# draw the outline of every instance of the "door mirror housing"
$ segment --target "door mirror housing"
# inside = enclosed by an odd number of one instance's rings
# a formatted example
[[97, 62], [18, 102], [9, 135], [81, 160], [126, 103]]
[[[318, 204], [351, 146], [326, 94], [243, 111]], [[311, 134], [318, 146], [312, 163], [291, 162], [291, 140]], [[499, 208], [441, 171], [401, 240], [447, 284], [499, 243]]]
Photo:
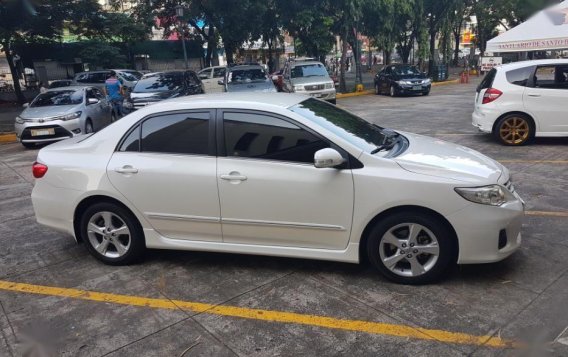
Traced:
[[29, 103], [25, 103], [21, 106], [24, 108], [27, 108], [29, 105]]
[[99, 104], [97, 103], [101, 102], [97, 99], [95, 98], [88, 98], [87, 101], [87, 105]]
[[330, 148], [325, 148], [317, 151], [314, 155], [314, 166], [317, 168], [331, 168], [336, 167], [344, 163], [345, 159], [342, 156], [337, 150]]

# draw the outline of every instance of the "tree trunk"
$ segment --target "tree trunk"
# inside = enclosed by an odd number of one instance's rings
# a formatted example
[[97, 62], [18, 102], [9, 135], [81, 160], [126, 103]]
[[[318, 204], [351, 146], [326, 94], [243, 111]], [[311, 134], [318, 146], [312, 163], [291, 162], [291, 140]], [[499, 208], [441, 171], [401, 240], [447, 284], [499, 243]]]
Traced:
[[271, 40], [267, 41], [268, 51], [268, 58], [267, 62], [270, 74], [271, 73], [275, 72], [274, 71], [273, 48], [273, 42], [274, 41]]
[[391, 62], [391, 51], [388, 49], [386, 49], [382, 52], [384, 52], [383, 61], [384, 65], [389, 65]]
[[207, 42], [208, 43], [207, 48], [205, 60], [205, 66], [208, 67], [212, 66], [212, 56], [216, 49], [216, 39], [214, 31], [214, 27], [210, 26], [209, 27], [209, 31], [208, 35]]
[[233, 44], [225, 43], [224, 48], [225, 48], [225, 52], [226, 60], [227, 64], [233, 64], [234, 62], [234, 49], [232, 45]]
[[2, 44], [3, 49], [5, 53], [7, 62], [8, 62], [10, 70], [13, 80], [13, 85], [17, 100], [19, 104], [23, 104], [27, 102], [27, 101], [22, 91], [17, 70], [13, 62], [13, 57], [10, 51], [9, 42], [7, 39]]
[[342, 46], [342, 50], [340, 64], [340, 79], [339, 88], [341, 93], [346, 93], [347, 89], [345, 79], [346, 64], [347, 56], [348, 45], [347, 40], [347, 32], [348, 32], [347, 28], [345, 28], [341, 36]]
[[430, 55], [429, 56], [429, 68], [428, 72], [430, 76], [431, 75], [436, 61], [435, 60], [435, 54], [436, 34], [438, 34], [434, 31], [430, 32], [430, 36], [429, 47], [430, 45], [429, 51]]
[[460, 39], [461, 37], [459, 32], [455, 33], [454, 34], [455, 45], [454, 48], [454, 55], [453, 62], [454, 66], [459, 66], [459, 53]]

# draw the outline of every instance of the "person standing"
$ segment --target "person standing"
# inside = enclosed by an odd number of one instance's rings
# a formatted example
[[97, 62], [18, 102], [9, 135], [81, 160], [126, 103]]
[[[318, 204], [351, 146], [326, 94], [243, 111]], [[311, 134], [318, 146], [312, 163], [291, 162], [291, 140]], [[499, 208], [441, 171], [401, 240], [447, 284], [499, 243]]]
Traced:
[[122, 108], [124, 99], [124, 90], [122, 85], [117, 76], [115, 71], [110, 71], [110, 77], [105, 81], [105, 85], [103, 89], [104, 93], [112, 107], [112, 109], [115, 113], [117, 119], [123, 117], [123, 112]]

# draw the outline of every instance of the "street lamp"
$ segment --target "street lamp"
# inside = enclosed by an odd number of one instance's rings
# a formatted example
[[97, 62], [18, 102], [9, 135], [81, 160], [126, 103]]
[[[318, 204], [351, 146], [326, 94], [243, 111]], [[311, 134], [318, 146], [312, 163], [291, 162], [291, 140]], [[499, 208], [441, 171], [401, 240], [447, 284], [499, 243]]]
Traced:
[[188, 69], [188, 64], [186, 47], [185, 42], [185, 34], [182, 27], [182, 21], [184, 14], [184, 6], [180, 4], [175, 7], [176, 15], [177, 18], [179, 22], [178, 25], [178, 34], [181, 35], [181, 39], [184, 57], [184, 60], [185, 68]]

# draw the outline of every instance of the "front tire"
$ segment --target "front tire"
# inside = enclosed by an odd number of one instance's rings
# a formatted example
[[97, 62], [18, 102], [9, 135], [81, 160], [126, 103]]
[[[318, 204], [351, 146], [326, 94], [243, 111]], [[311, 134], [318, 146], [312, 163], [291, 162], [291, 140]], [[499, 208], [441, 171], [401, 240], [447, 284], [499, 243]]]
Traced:
[[93, 133], [94, 131], [93, 125], [90, 119], [86, 121], [85, 128], [85, 134]]
[[416, 212], [399, 212], [391, 215], [377, 222], [370, 232], [367, 241], [367, 255], [373, 266], [388, 279], [394, 282], [404, 284], [426, 284], [440, 279], [447, 271], [450, 265], [454, 261], [455, 243], [451, 230], [438, 218], [432, 215]]
[[375, 84], [375, 93], [376, 95], [380, 95], [381, 93], [380, 94], [380, 89], [378, 84]]
[[389, 93], [391, 97], [394, 97], [398, 95], [396, 94], [398, 94], [394, 85], [391, 85], [390, 88]]
[[97, 259], [109, 265], [124, 265], [129, 264], [138, 260], [142, 257], [145, 250], [145, 244], [143, 232], [141, 227], [134, 215], [124, 208], [116, 204], [112, 203], [102, 202], [93, 205], [86, 209], [81, 218], [80, 225], [80, 232], [82, 240], [85, 244], [89, 252]]
[[334, 100], [329, 100], [328, 102], [335, 105], [336, 103], [336, 99], [332, 99]]
[[509, 146], [519, 146], [524, 145], [530, 142], [534, 136], [535, 131], [533, 123], [526, 115], [518, 113], [513, 113], [505, 116], [499, 120], [495, 126], [493, 133], [494, 136], [501, 144]]
[[21, 142], [22, 145], [27, 149], [32, 149], [36, 147], [36, 144], [35, 143], [31, 143]]

